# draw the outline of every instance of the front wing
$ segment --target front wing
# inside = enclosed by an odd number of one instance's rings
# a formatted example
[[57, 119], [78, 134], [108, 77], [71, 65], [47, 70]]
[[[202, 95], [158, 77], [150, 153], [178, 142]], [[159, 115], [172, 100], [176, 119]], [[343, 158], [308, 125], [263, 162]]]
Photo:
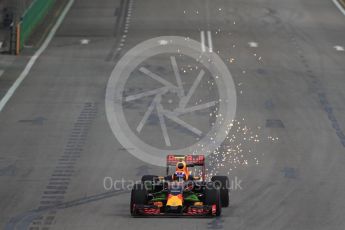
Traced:
[[216, 216], [216, 205], [189, 206], [184, 209], [186, 209], [185, 211], [177, 212], [167, 211], [165, 207], [160, 208], [156, 206], [152, 205], [133, 205], [132, 215], [138, 217], [192, 217], [211, 217]]

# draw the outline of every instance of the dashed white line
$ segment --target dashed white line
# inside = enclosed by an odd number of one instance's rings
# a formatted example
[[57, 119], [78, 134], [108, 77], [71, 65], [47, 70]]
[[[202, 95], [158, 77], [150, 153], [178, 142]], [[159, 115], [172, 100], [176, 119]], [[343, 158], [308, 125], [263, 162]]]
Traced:
[[88, 39], [84, 39], [80, 40], [80, 42], [82, 45], [86, 45], [89, 44], [90, 40]]
[[[213, 52], [213, 48], [212, 35], [211, 31], [207, 31], [208, 48], [209, 52], [211, 53]], [[202, 52], [206, 52], [205, 37], [205, 31], [201, 31], [200, 34], [201, 32], [201, 48]]]
[[201, 31], [201, 48], [202, 52], [205, 52], [206, 51], [205, 44], [205, 32], [203, 31]]
[[333, 47], [337, 50], [335, 51], [345, 51], [345, 48], [342, 46], [337, 45]]
[[209, 52], [213, 53], [211, 52], [213, 52], [213, 47], [212, 38], [211, 31], [207, 31], [208, 42], [209, 48]]
[[253, 48], [257, 48], [258, 47], [258, 43], [256, 42], [248, 42], [248, 45]]
[[131, 0], [129, 3], [129, 8], [127, 12], [126, 20], [125, 21], [125, 25], [123, 33], [124, 33], [123, 38], [121, 41], [120, 47], [123, 47], [124, 45], [125, 39], [127, 36], [126, 34], [128, 33], [131, 17], [132, 13], [132, 9], [133, 1]]
[[129, 30], [131, 17], [132, 13], [132, 10], [133, 0], [130, 0], [129, 3], [129, 7], [127, 11], [127, 14], [124, 19], [125, 19], [124, 24], [122, 39], [121, 39], [117, 49], [117, 52], [120, 52], [124, 47], [126, 42], [127, 34]]

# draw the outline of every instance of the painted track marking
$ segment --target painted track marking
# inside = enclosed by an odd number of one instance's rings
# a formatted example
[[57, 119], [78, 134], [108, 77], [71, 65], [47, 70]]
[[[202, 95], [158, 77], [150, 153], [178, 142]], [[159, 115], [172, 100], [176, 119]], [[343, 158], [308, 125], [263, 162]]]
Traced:
[[213, 52], [213, 48], [212, 37], [211, 31], [207, 31], [208, 42], [209, 48], [209, 52], [212, 53]]
[[[213, 48], [212, 35], [211, 31], [207, 31], [208, 48], [209, 52], [211, 53], [213, 52]], [[201, 30], [203, 31], [200, 31], [201, 41], [201, 48], [202, 52], [206, 52], [205, 37], [205, 31]]]
[[256, 42], [249, 42], [248, 45], [253, 48], [257, 48], [258, 47], [258, 43]]
[[342, 46], [337, 45], [333, 47], [337, 50], [335, 51], [341, 51], [339, 52], [344, 51], [345, 51], [345, 48]]
[[203, 31], [201, 31], [201, 48], [202, 52], [205, 52], [206, 51], [205, 42], [205, 32]]
[[338, 1], [339, 0], [332, 0], [333, 2], [341, 12], [345, 17], [345, 10], [340, 4]]
[[51, 30], [46, 39], [42, 45], [30, 59], [24, 70], [22, 72], [18, 78], [10, 88], [0, 102], [0, 111], [1, 113], [7, 103], [11, 98], [17, 89], [21, 84], [27, 76], [36, 62], [37, 60], [46, 49], [50, 43], [56, 33], [58, 29], [61, 25], [67, 14], [72, 6], [74, 2], [74, 0], [70, 0], [64, 9], [53, 28]]

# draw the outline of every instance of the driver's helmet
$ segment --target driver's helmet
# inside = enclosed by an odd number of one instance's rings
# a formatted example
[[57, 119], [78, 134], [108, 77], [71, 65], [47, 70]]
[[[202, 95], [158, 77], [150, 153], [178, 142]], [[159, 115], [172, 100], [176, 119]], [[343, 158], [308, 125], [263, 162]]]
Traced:
[[188, 179], [189, 175], [189, 174], [186, 162], [184, 161], [179, 161], [178, 163], [177, 161], [175, 172], [173, 176], [174, 180], [176, 180], [183, 181]]
[[181, 171], [176, 171], [174, 174], [174, 180], [181, 182], [186, 180], [186, 176], [185, 172]]
[[176, 170], [174, 171], [181, 171], [186, 173], [187, 167], [186, 162], [184, 161], [179, 161], [176, 165]]

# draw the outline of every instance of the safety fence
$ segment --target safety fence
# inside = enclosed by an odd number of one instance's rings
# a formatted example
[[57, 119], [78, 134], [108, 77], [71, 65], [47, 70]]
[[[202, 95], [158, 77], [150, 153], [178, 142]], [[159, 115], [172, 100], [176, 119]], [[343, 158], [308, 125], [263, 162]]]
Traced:
[[17, 40], [16, 47], [16, 53], [19, 54], [22, 49], [23, 48], [25, 43], [28, 39], [37, 25], [43, 20], [51, 8], [54, 4], [56, 0], [34, 0], [30, 6], [25, 12], [22, 17], [20, 22], [17, 24], [16, 29], [16, 38], [17, 36], [16, 42]]

